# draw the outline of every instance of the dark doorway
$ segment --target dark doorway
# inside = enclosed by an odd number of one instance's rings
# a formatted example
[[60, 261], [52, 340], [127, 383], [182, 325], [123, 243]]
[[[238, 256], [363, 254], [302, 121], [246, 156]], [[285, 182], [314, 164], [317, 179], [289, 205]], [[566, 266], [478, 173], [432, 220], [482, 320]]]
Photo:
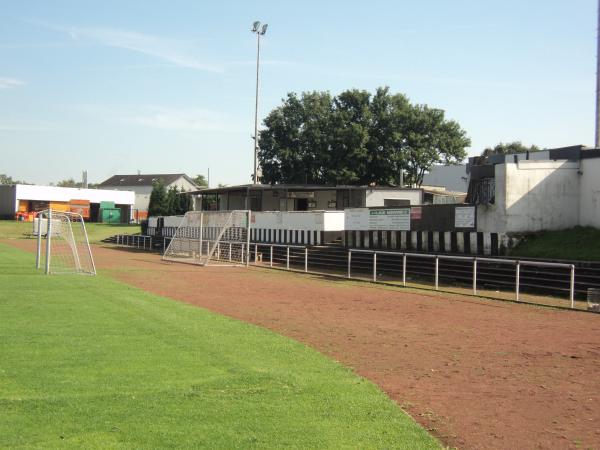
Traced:
[[295, 210], [298, 211], [307, 211], [308, 209], [308, 199], [304, 198], [298, 198], [300, 199], [296, 199], [296, 205]]

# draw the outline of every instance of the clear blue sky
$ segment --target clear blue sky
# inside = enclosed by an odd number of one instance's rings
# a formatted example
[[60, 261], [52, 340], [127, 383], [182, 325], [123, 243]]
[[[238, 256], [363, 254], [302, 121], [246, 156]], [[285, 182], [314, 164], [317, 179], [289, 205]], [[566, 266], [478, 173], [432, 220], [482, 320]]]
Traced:
[[414, 103], [424, 103], [446, 110], [447, 116], [458, 121], [472, 139], [471, 155], [501, 141], [519, 140], [544, 147], [594, 143], [596, 0], [514, 0], [492, 1], [479, 0], [367, 1], [238, 1], [53, 1], [4, 1], [0, 13], [0, 172], [35, 183], [48, 183], [71, 177], [78, 179], [86, 168], [91, 182], [98, 182], [116, 173], [184, 172], [193, 176], [211, 169], [211, 185], [249, 183], [252, 165], [256, 37], [249, 30], [254, 19], [270, 24], [262, 46], [260, 119], [290, 91], [329, 90], [334, 94], [349, 88], [373, 89], [386, 85], [394, 92], [404, 92]]

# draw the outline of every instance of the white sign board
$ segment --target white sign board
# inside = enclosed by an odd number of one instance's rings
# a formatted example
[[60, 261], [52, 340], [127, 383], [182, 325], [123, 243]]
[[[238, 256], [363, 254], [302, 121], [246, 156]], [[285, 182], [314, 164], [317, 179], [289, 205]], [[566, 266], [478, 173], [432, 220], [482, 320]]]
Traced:
[[410, 208], [378, 209], [358, 208], [360, 209], [345, 209], [345, 230], [410, 230]]
[[474, 205], [469, 207], [455, 207], [455, 228], [475, 228], [475, 209]]

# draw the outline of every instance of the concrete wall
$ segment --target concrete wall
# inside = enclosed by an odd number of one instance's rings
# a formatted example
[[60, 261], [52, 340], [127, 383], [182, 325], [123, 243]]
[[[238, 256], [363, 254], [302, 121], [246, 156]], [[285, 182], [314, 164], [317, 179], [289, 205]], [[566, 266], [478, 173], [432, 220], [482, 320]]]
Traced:
[[579, 224], [580, 178], [579, 173], [579, 162], [522, 160], [516, 163], [495, 165], [496, 188], [495, 193], [495, 205], [482, 205], [477, 209], [478, 231], [497, 232], [529, 232], [570, 228]]
[[596, 228], [600, 228], [600, 158], [581, 159], [581, 166], [580, 199], [579, 224], [583, 226], [591, 226]]
[[468, 188], [468, 177], [465, 164], [453, 165], [447, 166], [439, 165], [433, 166], [429, 173], [425, 174], [423, 180], [423, 185], [434, 186], [444, 186], [447, 190], [457, 192], [467, 192]]
[[384, 206], [384, 199], [398, 199], [409, 200], [411, 205], [418, 205], [422, 204], [423, 192], [421, 189], [386, 190], [386, 189], [368, 189], [366, 192], [366, 207], [375, 207]]

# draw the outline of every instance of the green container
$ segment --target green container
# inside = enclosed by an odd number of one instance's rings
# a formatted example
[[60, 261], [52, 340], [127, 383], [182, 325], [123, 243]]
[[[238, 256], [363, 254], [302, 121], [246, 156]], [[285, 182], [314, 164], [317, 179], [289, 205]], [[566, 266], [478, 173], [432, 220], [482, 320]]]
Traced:
[[118, 208], [105, 208], [100, 210], [100, 221], [104, 223], [114, 224], [115, 223], [121, 223], [121, 210]]
[[115, 202], [113, 201], [101, 201], [100, 204], [100, 209], [114, 209], [115, 207]]

